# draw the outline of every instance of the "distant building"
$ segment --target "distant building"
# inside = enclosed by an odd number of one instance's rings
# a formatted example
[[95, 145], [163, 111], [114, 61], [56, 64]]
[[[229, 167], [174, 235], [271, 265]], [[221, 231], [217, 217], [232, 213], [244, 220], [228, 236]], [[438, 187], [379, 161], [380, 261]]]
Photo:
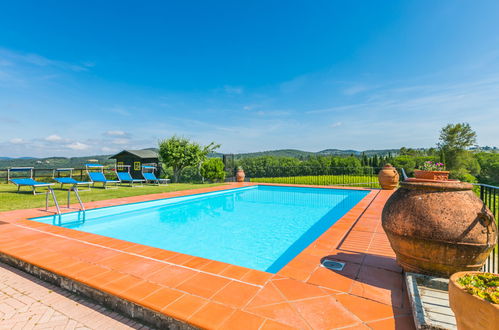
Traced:
[[130, 165], [130, 172], [133, 178], [138, 179], [142, 179], [141, 173], [143, 164], [156, 164], [158, 169], [156, 173], [155, 173], [158, 177], [161, 173], [161, 168], [159, 160], [158, 149], [144, 149], [140, 150], [124, 150], [108, 158], [115, 159], [117, 166], [124, 165]]

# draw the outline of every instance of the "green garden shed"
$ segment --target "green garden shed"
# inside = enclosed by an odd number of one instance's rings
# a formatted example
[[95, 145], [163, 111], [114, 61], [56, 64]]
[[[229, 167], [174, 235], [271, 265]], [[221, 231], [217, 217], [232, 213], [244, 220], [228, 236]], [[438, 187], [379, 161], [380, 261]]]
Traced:
[[142, 170], [142, 165], [147, 164], [157, 164], [157, 170], [155, 174], [159, 177], [161, 170], [159, 159], [158, 150], [153, 148], [148, 149], [134, 150], [124, 150], [108, 158], [115, 159], [117, 166], [124, 165], [130, 165], [130, 170], [131, 176], [135, 179], [143, 179], [141, 172]]

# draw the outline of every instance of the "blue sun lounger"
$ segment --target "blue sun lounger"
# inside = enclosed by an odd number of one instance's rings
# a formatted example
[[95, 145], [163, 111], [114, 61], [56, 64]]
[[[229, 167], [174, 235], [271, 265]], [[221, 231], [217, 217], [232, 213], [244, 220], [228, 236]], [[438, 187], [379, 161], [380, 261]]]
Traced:
[[116, 186], [112, 188], [118, 188], [117, 184], [120, 182], [116, 180], [109, 180], [105, 177], [104, 172], [104, 167], [103, 165], [95, 164], [86, 164], [86, 168], [87, 174], [94, 187], [96, 182], [97, 183], [102, 183], [104, 189], [108, 189], [107, 183], [108, 184], [112, 183]]
[[[39, 182], [33, 179], [33, 167], [14, 167], [8, 169], [8, 180], [17, 186], [17, 191], [19, 194], [21, 186], [27, 186], [33, 188], [33, 194], [36, 195], [36, 187], [49, 187], [55, 184], [53, 183], [49, 183]], [[11, 172], [27, 172], [30, 171], [30, 178], [11, 178]]]
[[140, 179], [135, 179], [131, 176], [130, 171], [130, 165], [117, 165], [115, 169], [116, 174], [120, 184], [129, 184], [130, 187], [133, 187], [135, 183], [139, 184], [141, 184], [137, 186], [143, 186], [144, 181], [146, 180]]
[[167, 185], [170, 180], [168, 179], [161, 179], [157, 178], [154, 172], [156, 171], [156, 164], [152, 165], [143, 165], [142, 168], [142, 175], [146, 183], [151, 183], [156, 184], [158, 185], [163, 184]]
[[[77, 187], [80, 185], [88, 185], [88, 190], [90, 190], [90, 185], [91, 187], [92, 182], [88, 181], [79, 181], [74, 179], [73, 176], [73, 172], [74, 168], [57, 168], [59, 169], [54, 169], [53, 174], [53, 179], [57, 182], [61, 184], [61, 189], [62, 189], [64, 185], [70, 185], [73, 187]], [[65, 172], [69, 172], [69, 176], [61, 177], [60, 174]], [[86, 190], [78, 190], [81, 191], [88, 191]]]

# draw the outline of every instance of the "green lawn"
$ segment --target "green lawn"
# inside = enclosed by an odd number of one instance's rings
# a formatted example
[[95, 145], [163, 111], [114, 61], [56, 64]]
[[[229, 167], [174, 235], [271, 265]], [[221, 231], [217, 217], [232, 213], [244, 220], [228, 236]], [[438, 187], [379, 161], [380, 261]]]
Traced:
[[300, 184], [315, 185], [342, 185], [354, 187], [360, 187], [379, 188], [377, 175], [324, 175], [320, 176], [298, 176], [286, 177], [264, 178], [251, 178], [251, 182], [268, 183]]
[[[83, 203], [94, 201], [133, 196], [184, 190], [209, 187], [220, 185], [221, 184], [190, 184], [178, 183], [165, 186], [123, 187], [116, 189], [110, 189], [94, 188], [90, 191], [84, 191], [80, 192]], [[37, 208], [45, 207], [45, 194], [33, 195], [29, 187], [21, 187], [21, 193], [16, 193], [17, 189], [13, 184], [0, 184], [0, 211], [20, 209]], [[56, 189], [54, 189], [60, 205], [65, 205], [67, 201], [67, 190]], [[71, 200], [74, 204], [77, 200], [72, 192]], [[49, 206], [54, 206], [51, 198]], [[41, 193], [47, 190], [39, 189]]]

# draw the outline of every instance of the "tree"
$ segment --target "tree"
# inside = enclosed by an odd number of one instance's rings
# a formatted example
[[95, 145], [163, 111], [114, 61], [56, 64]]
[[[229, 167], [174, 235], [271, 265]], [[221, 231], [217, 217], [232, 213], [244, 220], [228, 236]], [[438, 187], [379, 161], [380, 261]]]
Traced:
[[398, 168], [404, 168], [405, 171], [407, 175], [408, 175], [412, 174], [416, 165], [415, 157], [410, 156], [406, 155], [402, 155], [395, 157], [392, 161], [392, 165]]
[[457, 124], [449, 124], [441, 129], [440, 136], [438, 146], [442, 149], [455, 149], [464, 150], [470, 147], [476, 143], [476, 133], [473, 131], [468, 123], [459, 123]]
[[476, 133], [473, 131], [468, 123], [460, 123], [456, 124], [449, 124], [441, 129], [440, 134], [439, 141], [437, 145], [442, 152], [442, 155], [445, 160], [447, 169], [455, 170], [463, 167], [467, 154], [467, 149], [476, 143]]
[[199, 144], [182, 137], [173, 136], [159, 142], [159, 153], [162, 163], [168, 167], [172, 167], [173, 171], [173, 181], [177, 183], [184, 167], [193, 166], [198, 167], [198, 172], [202, 163], [207, 157], [208, 154], [219, 147], [221, 145], [217, 145], [213, 142], [206, 146], [202, 146]]
[[201, 172], [202, 177], [212, 181], [222, 181], [225, 179], [226, 173], [224, 169], [224, 164], [221, 159], [217, 158], [211, 158], [202, 163], [200, 172]]
[[486, 183], [493, 185], [499, 185], [499, 154], [492, 152], [481, 152], [476, 154], [476, 158], [480, 164], [481, 170], [479, 177], [481, 182]]

